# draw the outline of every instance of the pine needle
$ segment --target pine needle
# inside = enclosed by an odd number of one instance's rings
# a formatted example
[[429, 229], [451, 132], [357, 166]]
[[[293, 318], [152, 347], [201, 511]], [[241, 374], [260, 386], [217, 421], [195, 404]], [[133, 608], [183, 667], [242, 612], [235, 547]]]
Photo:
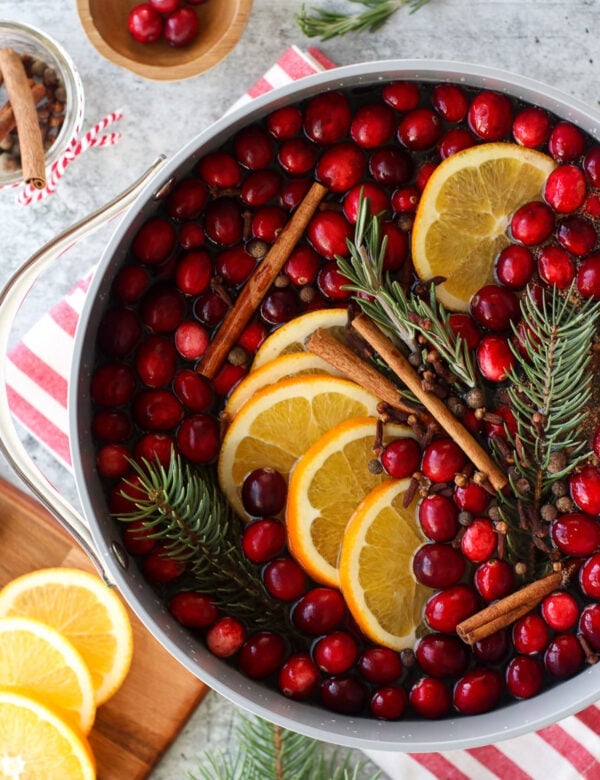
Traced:
[[356, 13], [342, 13], [327, 11], [323, 9], [313, 8], [308, 11], [303, 6], [300, 14], [296, 15], [296, 22], [303, 33], [308, 37], [320, 37], [323, 41], [352, 32], [359, 33], [365, 31], [374, 32], [381, 28], [390, 16], [403, 7], [410, 6], [410, 13], [414, 12], [425, 5], [429, 0], [348, 0], [364, 6], [367, 10]]

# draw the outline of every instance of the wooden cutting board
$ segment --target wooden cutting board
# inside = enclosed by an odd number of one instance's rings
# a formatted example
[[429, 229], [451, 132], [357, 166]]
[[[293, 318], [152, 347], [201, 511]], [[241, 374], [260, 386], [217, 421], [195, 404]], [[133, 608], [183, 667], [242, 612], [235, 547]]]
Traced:
[[[176, 661], [151, 635], [129, 609], [133, 628], [134, 650], [132, 666], [124, 684], [114, 697], [98, 709], [90, 741], [98, 765], [98, 780], [139, 780], [145, 778], [209, 689]], [[4, 480], [0, 480], [0, 587], [16, 576], [32, 570], [53, 566], [66, 566], [96, 571], [87, 556], [41, 505]]]

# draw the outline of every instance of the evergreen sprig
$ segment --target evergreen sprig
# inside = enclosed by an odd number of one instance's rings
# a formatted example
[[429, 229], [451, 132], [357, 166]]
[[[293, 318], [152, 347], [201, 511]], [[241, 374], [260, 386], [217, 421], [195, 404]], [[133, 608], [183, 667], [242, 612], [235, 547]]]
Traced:
[[350, 281], [349, 289], [358, 294], [355, 301], [364, 312], [385, 329], [396, 335], [406, 346], [411, 353], [420, 353], [418, 337], [422, 336], [449, 366], [463, 390], [477, 387], [478, 381], [473, 354], [463, 337], [454, 333], [449, 324], [449, 314], [435, 296], [435, 284], [430, 284], [428, 301], [411, 292], [406, 292], [398, 281], [391, 279], [384, 269], [384, 260], [388, 237], [382, 234], [379, 215], [370, 215], [368, 198], [360, 197], [353, 241], [348, 241], [350, 258], [336, 257], [339, 269]]
[[426, 4], [429, 0], [349, 0], [349, 2], [359, 3], [367, 9], [358, 13], [342, 13], [313, 8], [308, 12], [303, 5], [301, 12], [296, 17], [296, 22], [303, 33], [308, 37], [320, 37], [323, 41], [352, 32], [359, 33], [365, 31], [374, 32], [381, 28], [392, 15], [403, 7], [410, 6], [410, 12], [413, 13]]
[[135, 505], [136, 509], [128, 513], [115, 515], [123, 522], [141, 521], [149, 536], [165, 543], [165, 551], [171, 558], [187, 563], [186, 580], [197, 590], [207, 594], [230, 615], [243, 620], [252, 619], [256, 624], [289, 629], [285, 610], [281, 602], [271, 597], [263, 586], [258, 570], [248, 562], [238, 546], [243, 525], [231, 508], [218, 486], [214, 469], [207, 467], [193, 469], [187, 464], [183, 465], [179, 456], [173, 450], [168, 468], [158, 462], [152, 463], [145, 459], [139, 464], [132, 460], [131, 464], [139, 480], [135, 484], [131, 483], [132, 494], [123, 491], [122, 495]]

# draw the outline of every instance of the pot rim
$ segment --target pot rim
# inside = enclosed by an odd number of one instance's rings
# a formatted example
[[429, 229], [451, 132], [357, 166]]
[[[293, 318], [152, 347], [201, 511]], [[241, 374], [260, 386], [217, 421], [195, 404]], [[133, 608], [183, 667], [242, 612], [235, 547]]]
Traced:
[[119, 563], [123, 553], [116, 529], [112, 527], [105, 500], [95, 476], [95, 455], [90, 444], [90, 414], [89, 381], [93, 362], [94, 340], [107, 290], [121, 264], [131, 237], [155, 208], [157, 196], [175, 175], [188, 172], [201, 157], [243, 126], [290, 101], [299, 101], [321, 91], [371, 85], [399, 79], [417, 81], [444, 81], [500, 91], [542, 107], [580, 126], [597, 139], [600, 131], [600, 115], [584, 103], [538, 81], [494, 68], [444, 60], [395, 59], [360, 63], [326, 71], [280, 88], [235, 108], [187, 143], [152, 179], [113, 233], [91, 282], [76, 331], [68, 404], [72, 459], [79, 498], [101, 560], [134, 612], [163, 646], [191, 672], [237, 706], [294, 731], [319, 739], [354, 748], [408, 752], [427, 752], [474, 747], [516, 737], [558, 721], [594, 703], [600, 696], [600, 664], [590, 667], [569, 680], [560, 683], [531, 699], [513, 702], [485, 714], [432, 721], [406, 719], [392, 722], [334, 714], [309, 704], [292, 701], [261, 683], [253, 682], [214, 656], [171, 618], [167, 610], [134, 566], [129, 571]]

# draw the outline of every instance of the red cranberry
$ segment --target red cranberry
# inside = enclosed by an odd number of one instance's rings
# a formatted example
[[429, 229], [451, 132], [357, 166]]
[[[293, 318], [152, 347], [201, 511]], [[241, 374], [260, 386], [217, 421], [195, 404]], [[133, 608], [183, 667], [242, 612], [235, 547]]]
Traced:
[[193, 369], [181, 369], [175, 376], [173, 382], [173, 390], [178, 399], [190, 410], [196, 412], [201, 412], [209, 410], [212, 405], [214, 398], [213, 391], [209, 381]]
[[540, 244], [548, 238], [553, 233], [555, 222], [554, 215], [550, 207], [541, 201], [532, 201], [520, 207], [511, 218], [510, 228], [513, 239], [520, 242], [526, 246], [532, 246]]
[[415, 108], [404, 116], [399, 125], [397, 133], [399, 141], [411, 151], [422, 151], [432, 148], [439, 141], [442, 131], [442, 124], [438, 115], [430, 109], [426, 108]]
[[220, 443], [220, 432], [219, 425], [215, 418], [203, 413], [198, 413], [186, 417], [182, 422], [177, 432], [176, 440], [179, 450], [190, 462], [201, 464], [212, 462], [218, 454]]
[[491, 497], [488, 491], [480, 485], [470, 482], [463, 486], [455, 486], [453, 495], [454, 501], [460, 510], [476, 514], [482, 513], [487, 507], [490, 502]]
[[516, 295], [506, 288], [491, 284], [483, 287], [473, 296], [470, 306], [473, 317], [481, 326], [494, 331], [504, 331], [509, 329], [512, 322], [516, 321], [520, 313], [519, 301]]
[[267, 118], [266, 122], [268, 130], [275, 138], [280, 139], [290, 138], [298, 134], [302, 127], [302, 112], [296, 106], [285, 106], [281, 108], [274, 110]]
[[230, 617], [223, 617], [214, 624], [208, 631], [206, 637], [206, 643], [209, 650], [216, 656], [222, 658], [227, 658], [235, 654], [240, 649], [246, 638], [246, 632], [243, 626], [237, 619]]
[[499, 560], [494, 558], [481, 563], [477, 568], [474, 574], [474, 583], [479, 593], [485, 601], [489, 602], [494, 601], [510, 594], [514, 587], [515, 578], [513, 569], [505, 560]]
[[531, 106], [520, 111], [515, 118], [512, 129], [513, 135], [517, 143], [528, 148], [532, 148], [540, 146], [546, 142], [550, 134], [550, 120], [549, 116], [543, 109]]
[[234, 286], [242, 285], [245, 282], [256, 267], [256, 259], [249, 254], [243, 245], [239, 244], [222, 250], [217, 256], [216, 261], [216, 269], [217, 273], [226, 284]]
[[510, 99], [505, 95], [498, 93], [484, 90], [477, 94], [473, 99], [468, 111], [468, 124], [472, 131], [480, 138], [486, 141], [498, 141], [510, 134], [513, 121], [513, 111]]
[[349, 253], [347, 242], [352, 236], [353, 231], [352, 227], [341, 213], [331, 210], [326, 210], [317, 213], [311, 220], [307, 229], [307, 235], [310, 242], [319, 254], [329, 260], [334, 260], [337, 254], [344, 257]]
[[527, 247], [516, 244], [512, 244], [502, 250], [496, 262], [495, 272], [499, 282], [505, 286], [513, 290], [519, 290], [526, 286], [533, 274], [534, 266], [533, 257], [531, 252]]
[[240, 650], [238, 658], [238, 665], [241, 672], [252, 679], [265, 679], [280, 669], [284, 661], [286, 648], [284, 638], [270, 631], [265, 630], [256, 632], [245, 641]]
[[461, 714], [468, 715], [480, 714], [494, 709], [499, 703], [504, 692], [504, 681], [499, 670], [477, 667], [467, 672], [456, 684], [453, 693], [453, 702], [455, 707]]
[[235, 155], [240, 163], [245, 167], [251, 170], [255, 170], [265, 168], [269, 165], [274, 156], [274, 145], [272, 139], [264, 128], [258, 125], [249, 125], [238, 132], [234, 139], [233, 145]]
[[593, 517], [582, 513], [573, 512], [558, 516], [552, 523], [550, 531], [552, 542], [564, 554], [575, 556], [587, 556], [597, 551], [600, 546], [600, 522]]
[[350, 126], [350, 136], [356, 144], [364, 148], [378, 148], [390, 140], [394, 129], [394, 116], [392, 110], [385, 104], [372, 103], [359, 107], [355, 113]]
[[178, 48], [186, 46], [192, 42], [198, 34], [200, 27], [198, 19], [194, 10], [186, 7], [180, 7], [172, 13], [167, 16], [164, 27], [164, 36], [168, 44], [174, 47]]
[[206, 290], [214, 273], [213, 268], [212, 261], [209, 254], [203, 250], [190, 251], [178, 260], [175, 272], [175, 282], [179, 290], [185, 294], [190, 295], [197, 295]]
[[381, 455], [381, 462], [387, 474], [396, 479], [402, 479], [411, 476], [419, 467], [421, 456], [421, 450], [419, 445], [416, 440], [409, 437], [403, 437], [395, 440], [389, 443], [384, 449]]
[[132, 472], [116, 482], [111, 489], [109, 495], [109, 509], [115, 515], [122, 516], [139, 511], [136, 502], [148, 497], [146, 493], [140, 486], [141, 480], [140, 476], [136, 473]]
[[141, 302], [140, 309], [141, 318], [145, 325], [152, 331], [156, 333], [168, 333], [174, 331], [183, 319], [185, 308], [185, 300], [182, 294], [172, 285], [166, 283], [155, 285], [145, 294]]
[[569, 122], [565, 121], [560, 121], [554, 127], [550, 135], [548, 143], [548, 149], [553, 158], [559, 163], [572, 162], [578, 158], [583, 154], [585, 147], [585, 136], [582, 130]]
[[191, 591], [183, 591], [174, 595], [170, 600], [168, 604], [169, 610], [179, 623], [189, 628], [200, 629], [204, 629], [209, 627], [214, 624], [218, 616], [218, 609], [208, 596], [202, 593]]
[[582, 207], [582, 213], [587, 217], [593, 220], [597, 220], [600, 219], [600, 194], [596, 193], [590, 193], [586, 198]]
[[235, 199], [228, 197], [222, 197], [208, 202], [205, 210], [204, 225], [207, 236], [216, 243], [222, 245], [234, 245], [242, 240], [244, 224], [240, 206]]
[[393, 209], [396, 213], [413, 214], [416, 212], [420, 199], [420, 190], [415, 186], [408, 186], [397, 190], [392, 194], [391, 203]]
[[352, 116], [351, 108], [345, 95], [337, 91], [331, 91], [311, 97], [306, 106], [304, 117], [304, 131], [309, 138], [317, 143], [324, 145], [335, 143], [343, 138], [347, 133], [350, 127]]
[[406, 708], [408, 701], [408, 697], [404, 689], [400, 686], [388, 686], [377, 689], [370, 700], [370, 708], [371, 714], [377, 718], [388, 720], [395, 720], [401, 718]]
[[120, 270], [115, 278], [113, 285], [113, 293], [124, 303], [133, 303], [138, 300], [144, 293], [148, 286], [149, 278], [148, 271], [142, 267], [137, 265], [125, 266]]
[[555, 234], [558, 242], [564, 249], [579, 257], [587, 254], [593, 250], [596, 243], [597, 237], [596, 231], [592, 223], [582, 217], [576, 216], [570, 216], [563, 219], [558, 226]]
[[513, 627], [513, 641], [516, 652], [526, 655], [530, 655], [538, 653], [545, 649], [549, 640], [549, 633], [547, 625], [541, 616], [536, 613], [530, 613], [517, 620]]
[[569, 487], [571, 496], [576, 504], [582, 511], [592, 515], [600, 515], [600, 469], [593, 465], [585, 465], [579, 470], [571, 474], [569, 478]]
[[319, 289], [328, 299], [336, 301], [341, 301], [345, 300], [351, 296], [352, 292], [347, 288], [351, 281], [343, 274], [339, 271], [336, 261], [331, 261], [323, 265], [320, 270], [317, 277], [317, 281]]
[[586, 560], [579, 571], [579, 578], [580, 586], [584, 594], [591, 598], [600, 599], [600, 553], [596, 553]]
[[396, 271], [403, 266], [409, 254], [409, 235], [390, 220], [386, 220], [381, 223], [381, 234], [387, 241], [383, 259], [383, 271]]
[[291, 320], [297, 315], [299, 308], [299, 303], [296, 295], [293, 290], [286, 288], [280, 289], [273, 289], [266, 295], [260, 307], [260, 317], [267, 323], [273, 325], [279, 325]]
[[548, 245], [540, 249], [538, 256], [538, 274], [543, 281], [550, 286], [554, 286], [558, 289], [567, 289], [571, 284], [575, 276], [575, 265], [572, 257], [567, 251], [560, 247], [553, 245]]
[[250, 355], [255, 354], [259, 347], [266, 337], [266, 329], [264, 324], [258, 320], [254, 320], [249, 323], [239, 336], [237, 343]]
[[383, 188], [376, 184], [368, 182], [356, 185], [349, 190], [345, 196], [343, 210], [347, 219], [351, 224], [355, 224], [357, 220], [359, 204], [361, 197], [368, 201], [369, 212], [372, 216], [381, 214], [388, 210], [388, 199], [387, 194]]
[[398, 653], [388, 648], [375, 646], [365, 648], [357, 663], [357, 668], [363, 677], [369, 682], [382, 685], [391, 683], [399, 678], [403, 671], [403, 665]]
[[586, 195], [586, 183], [583, 171], [577, 166], [570, 164], [559, 166], [550, 173], [544, 186], [543, 194], [547, 203], [558, 213], [569, 213], [577, 210], [584, 202]]
[[217, 293], [210, 290], [209, 289], [194, 301], [193, 310], [194, 314], [201, 323], [208, 328], [211, 329], [220, 324], [228, 309], [228, 305], [224, 297]]
[[457, 583], [463, 576], [465, 569], [465, 561], [459, 550], [449, 545], [436, 542], [432, 542], [421, 546], [414, 555], [413, 562], [413, 571], [418, 581], [431, 588], [443, 588]]
[[178, 182], [168, 197], [165, 204], [166, 210], [171, 218], [181, 220], [189, 220], [197, 218], [200, 214], [206, 203], [208, 195], [206, 184], [198, 179], [189, 177]]
[[467, 461], [466, 457], [458, 445], [451, 438], [440, 438], [428, 445], [423, 454], [421, 469], [425, 477], [435, 482], [445, 482], [453, 480], [456, 474], [462, 471]]
[[264, 563], [272, 559], [280, 553], [285, 543], [286, 536], [284, 526], [276, 520], [265, 518], [250, 523], [244, 529], [242, 537], [242, 548], [245, 555], [249, 560], [255, 563]]
[[159, 335], [150, 335], [145, 339], [137, 350], [135, 362], [137, 373], [143, 383], [148, 387], [157, 388], [170, 382], [175, 373], [177, 355], [176, 350], [170, 339]]
[[506, 439], [508, 434], [513, 438], [517, 432], [517, 421], [511, 408], [505, 405], [498, 405], [492, 409], [493, 414], [502, 419], [500, 422], [486, 422], [485, 432], [488, 437], [497, 436], [501, 436]]
[[269, 244], [273, 243], [286, 225], [287, 219], [287, 213], [282, 207], [274, 205], [266, 205], [255, 211], [251, 224], [251, 229], [253, 237], [261, 240]]
[[100, 410], [94, 413], [92, 421], [92, 429], [94, 436], [103, 441], [116, 442], [124, 441], [130, 436], [132, 429], [131, 421], [128, 415], [121, 411], [111, 410]]
[[473, 652], [476, 658], [485, 663], [490, 664], [497, 664], [502, 662], [507, 656], [511, 647], [510, 637], [508, 631], [504, 630], [499, 630], [478, 641], [473, 644]]
[[339, 674], [348, 671], [354, 663], [358, 654], [358, 647], [356, 641], [351, 634], [346, 631], [339, 630], [328, 634], [318, 641], [314, 647], [313, 654], [315, 662], [320, 669], [329, 674]]
[[241, 167], [235, 158], [229, 153], [218, 150], [208, 154], [199, 161], [198, 166], [198, 173], [208, 185], [221, 189], [234, 188], [240, 184], [242, 176], [242, 171]]
[[144, 575], [148, 581], [154, 584], [165, 584], [174, 581], [184, 573], [186, 566], [184, 561], [174, 559], [165, 545], [159, 545], [142, 560], [142, 570]]
[[464, 119], [468, 111], [469, 103], [467, 96], [462, 87], [452, 84], [445, 84], [441, 83], [434, 86], [431, 97], [434, 107], [443, 118], [449, 122], [459, 122]]
[[316, 279], [321, 260], [316, 252], [310, 247], [306, 245], [300, 245], [293, 250], [285, 264], [284, 271], [287, 276], [294, 285], [301, 287], [308, 284], [312, 284]]
[[317, 159], [317, 149], [314, 144], [304, 137], [287, 139], [280, 145], [278, 153], [278, 159], [279, 163], [284, 170], [291, 175], [296, 176], [300, 176], [312, 171]]
[[241, 497], [245, 510], [251, 515], [256, 517], [277, 515], [284, 507], [287, 495], [287, 485], [283, 476], [277, 471], [269, 467], [254, 469], [245, 479], [242, 486]]
[[174, 248], [175, 240], [175, 230], [170, 221], [160, 218], [151, 218], [140, 229], [133, 240], [132, 249], [134, 256], [141, 262], [153, 265], [158, 264], [166, 260]]
[[489, 334], [483, 337], [477, 349], [476, 357], [479, 369], [484, 378], [492, 382], [501, 382], [505, 380], [509, 371], [515, 365], [515, 357], [510, 347], [508, 339], [501, 335]]
[[438, 542], [448, 542], [455, 538], [459, 528], [458, 517], [458, 510], [454, 503], [447, 497], [435, 494], [426, 497], [421, 503], [418, 510], [419, 522], [424, 533], [431, 539]]
[[469, 663], [470, 656], [467, 646], [456, 636], [433, 633], [425, 636], [419, 641], [415, 652], [417, 661], [422, 669], [427, 675], [440, 678], [458, 676], [465, 672]]
[[583, 162], [583, 168], [590, 184], [595, 187], [600, 187], [600, 146], [597, 145], [590, 148], [585, 155]]
[[322, 682], [320, 690], [321, 698], [325, 706], [332, 711], [343, 714], [354, 715], [360, 713], [364, 708], [367, 702], [367, 691], [364, 685], [353, 677], [345, 675], [337, 675], [327, 678]]
[[415, 183], [417, 188], [421, 193], [424, 189], [435, 168], [440, 164], [436, 161], [426, 161], [419, 166], [416, 172]]
[[382, 91], [382, 96], [385, 102], [397, 111], [404, 112], [414, 109], [418, 106], [420, 99], [419, 87], [416, 83], [410, 82], [393, 82], [385, 85]]
[[174, 447], [174, 442], [172, 437], [168, 435], [160, 433], [149, 433], [143, 435], [137, 440], [134, 450], [135, 459], [139, 462], [144, 459], [150, 463], [157, 462], [166, 467], [169, 465]]
[[191, 321], [184, 321], [177, 328], [174, 335], [174, 342], [177, 352], [186, 359], [191, 360], [195, 360], [202, 356], [207, 349], [210, 339], [209, 332], [199, 324]]
[[283, 665], [279, 673], [278, 682], [279, 688], [284, 695], [295, 700], [303, 701], [309, 699], [317, 690], [321, 677], [319, 671], [308, 653], [299, 652], [290, 656]]
[[319, 160], [316, 167], [316, 176], [331, 192], [345, 192], [359, 182], [364, 174], [366, 163], [364, 155], [360, 148], [351, 142], [343, 142], [330, 147], [324, 151]]
[[448, 319], [448, 323], [455, 336], [461, 336], [470, 350], [474, 350], [477, 346], [481, 338], [481, 332], [470, 315], [465, 313], [451, 313]]
[[545, 597], [541, 605], [541, 613], [543, 618], [554, 631], [567, 631], [575, 625], [579, 617], [579, 607], [574, 597], [569, 593], [562, 591], [551, 594]]
[[544, 663], [547, 670], [552, 676], [558, 679], [566, 679], [571, 677], [577, 673], [583, 666], [585, 659], [585, 655], [582, 647], [577, 637], [573, 634], [566, 634], [562, 633], [555, 636], [548, 645], [544, 654]]
[[197, 248], [203, 245], [205, 240], [205, 234], [203, 228], [198, 223], [192, 222], [188, 222], [180, 226], [178, 233], [178, 242], [183, 249], [190, 249]]
[[452, 128], [444, 133], [439, 143], [438, 148], [439, 154], [442, 160], [447, 158], [463, 150], [475, 146], [476, 140], [469, 130], [462, 128]]
[[284, 557], [273, 559], [268, 563], [263, 572], [263, 581], [266, 588], [270, 595], [282, 601], [293, 601], [297, 599], [305, 592], [307, 583], [304, 571], [296, 561], [290, 558]]
[[369, 170], [374, 179], [379, 183], [388, 186], [401, 186], [409, 181], [413, 171], [413, 163], [409, 154], [405, 151], [400, 149], [385, 147], [374, 151], [369, 158]]
[[479, 609], [479, 600], [477, 594], [470, 586], [463, 584], [457, 584], [449, 587], [433, 595], [427, 602], [425, 609], [425, 617], [432, 630], [444, 633], [453, 633], [457, 625]]
[[488, 518], [475, 518], [465, 530], [461, 540], [461, 550], [464, 556], [469, 560], [478, 563], [488, 560], [495, 552], [497, 548], [498, 539], [492, 523]]
[[112, 362], [103, 365], [96, 369], [92, 377], [91, 386], [91, 397], [95, 404], [108, 407], [117, 407], [127, 402], [132, 396], [135, 390], [136, 384], [135, 376], [130, 367], [122, 363]]
[[240, 195], [241, 199], [248, 205], [255, 207], [261, 206], [269, 202], [279, 193], [282, 181], [281, 175], [276, 171], [269, 169], [250, 172], [243, 182]]
[[340, 624], [346, 613], [346, 607], [345, 602], [339, 591], [325, 587], [315, 587], [305, 593], [295, 606], [292, 613], [292, 619], [294, 623], [301, 631], [312, 636], [317, 636], [331, 631]]
[[243, 365], [236, 365], [226, 362], [221, 368], [212, 380], [212, 385], [215, 393], [219, 396], [226, 397], [234, 387], [238, 384], [248, 371], [247, 367]]
[[445, 682], [440, 679], [428, 677], [422, 677], [413, 685], [409, 693], [409, 701], [412, 707], [418, 715], [426, 718], [435, 719], [441, 718], [448, 714], [452, 705], [452, 699], [451, 694]]
[[179, 422], [183, 414], [181, 404], [169, 391], [153, 389], [138, 393], [134, 400], [132, 410], [134, 420], [141, 428], [154, 431], [166, 431], [175, 427]]
[[153, 536], [154, 532], [152, 528], [147, 528], [144, 520], [135, 520], [128, 523], [123, 533], [122, 537], [125, 548], [131, 555], [137, 555], [142, 556], [147, 554], [153, 550], [157, 544], [157, 540]]
[[161, 37], [163, 30], [164, 22], [160, 13], [152, 7], [150, 3], [143, 3], [133, 7], [129, 12], [128, 17], [128, 28], [131, 35], [136, 41], [146, 44], [155, 42]]
[[102, 476], [110, 479], [124, 476], [129, 470], [129, 460], [131, 454], [128, 448], [121, 444], [110, 443], [105, 445], [99, 449], [96, 458], [98, 473]]
[[544, 673], [542, 664], [538, 659], [530, 656], [516, 656], [509, 662], [506, 672], [506, 684], [508, 692], [517, 699], [526, 699], [536, 695], [541, 691], [543, 685]]
[[100, 324], [98, 334], [98, 346], [107, 356], [115, 358], [124, 358], [135, 346], [139, 340], [142, 330], [138, 319], [135, 313], [129, 309], [119, 308], [110, 308], [104, 315]]
[[577, 272], [577, 288], [580, 295], [585, 298], [592, 298], [595, 300], [600, 300], [600, 253], [595, 253], [583, 259], [580, 263]]
[[595, 603], [587, 606], [582, 610], [579, 622], [579, 631], [594, 651], [600, 651], [600, 603]]

